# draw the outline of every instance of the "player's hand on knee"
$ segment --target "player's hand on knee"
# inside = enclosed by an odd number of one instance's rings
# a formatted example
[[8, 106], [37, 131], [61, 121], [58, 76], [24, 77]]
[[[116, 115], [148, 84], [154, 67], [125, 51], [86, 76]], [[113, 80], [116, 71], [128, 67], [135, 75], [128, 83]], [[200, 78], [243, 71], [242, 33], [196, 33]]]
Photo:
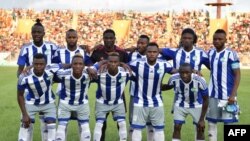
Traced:
[[23, 115], [22, 119], [22, 123], [24, 128], [29, 128], [29, 126], [31, 122], [31, 120], [29, 116], [27, 115]]
[[199, 132], [204, 132], [205, 126], [205, 121], [204, 120], [201, 120], [198, 122], [197, 129]]
[[228, 104], [234, 104], [236, 100], [235, 97], [236, 96], [231, 95], [228, 99]]

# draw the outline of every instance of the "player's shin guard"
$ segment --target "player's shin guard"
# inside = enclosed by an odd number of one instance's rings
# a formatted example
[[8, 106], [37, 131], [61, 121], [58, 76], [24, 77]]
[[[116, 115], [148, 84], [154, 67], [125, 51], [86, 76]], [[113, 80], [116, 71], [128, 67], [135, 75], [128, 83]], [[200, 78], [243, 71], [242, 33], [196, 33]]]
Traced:
[[163, 131], [163, 129], [161, 130], [154, 130], [154, 140], [157, 141], [165, 141], [164, 129]]
[[217, 124], [216, 123], [208, 122], [208, 131], [209, 141], [217, 141]]
[[154, 129], [152, 125], [147, 125], [147, 141], [153, 141], [154, 139]]
[[56, 137], [56, 123], [49, 123], [51, 124], [47, 124], [48, 134], [48, 140], [46, 141], [55, 141]]
[[126, 121], [124, 120], [120, 121], [118, 121], [119, 129], [119, 133], [120, 141], [127, 141], [127, 134]]
[[80, 141], [90, 141], [91, 139], [91, 135], [89, 127], [89, 123], [87, 121], [86, 123], [82, 123], [80, 126], [81, 128]]
[[142, 134], [140, 129], [134, 129], [132, 135], [132, 141], [141, 141], [142, 139]]
[[66, 139], [66, 133], [67, 123], [66, 122], [64, 123], [59, 123], [56, 133], [56, 141], [65, 141]]
[[44, 120], [44, 115], [39, 115], [40, 121], [40, 128], [42, 141], [47, 141], [48, 139], [48, 134], [47, 125]]
[[97, 121], [95, 126], [94, 133], [94, 141], [100, 141], [102, 133], [102, 130], [103, 124], [104, 123], [100, 122]]
[[33, 139], [33, 124], [30, 124], [29, 128], [24, 128], [22, 125], [21, 123], [21, 125], [18, 136], [18, 141], [32, 141]]

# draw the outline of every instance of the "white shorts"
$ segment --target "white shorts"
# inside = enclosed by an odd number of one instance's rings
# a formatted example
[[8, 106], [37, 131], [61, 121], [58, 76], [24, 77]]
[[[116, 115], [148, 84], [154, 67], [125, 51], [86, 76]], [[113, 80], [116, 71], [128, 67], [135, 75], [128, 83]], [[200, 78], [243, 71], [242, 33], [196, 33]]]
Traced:
[[163, 106], [159, 107], [142, 107], [134, 106], [133, 113], [132, 128], [137, 129], [141, 129], [145, 128], [146, 124], [149, 122], [151, 122], [152, 126], [156, 129], [162, 130], [163, 128], [164, 130], [165, 122], [164, 110]]
[[61, 122], [59, 121], [64, 121], [68, 122], [69, 121], [71, 116], [71, 112], [75, 111], [77, 115], [77, 119], [79, 123], [89, 122], [89, 118], [90, 114], [89, 104], [88, 103], [84, 104], [76, 105], [72, 105], [66, 104], [61, 102], [59, 105], [58, 110], [58, 121]]
[[206, 118], [209, 122], [217, 123], [218, 122], [231, 123], [238, 122], [238, 114], [236, 114], [230, 113], [224, 110], [223, 109], [222, 107], [218, 107], [219, 101], [219, 99], [213, 98], [209, 98], [209, 105], [207, 113]]
[[44, 115], [44, 119], [45, 123], [47, 121], [56, 121], [56, 108], [55, 103], [48, 103], [50, 104], [37, 105], [29, 104], [25, 104], [25, 106], [29, 116], [34, 124], [35, 120], [35, 117], [36, 113], [40, 113], [41, 111]]
[[103, 104], [99, 102], [96, 102], [95, 108], [96, 110], [96, 114], [95, 112], [96, 117], [96, 121], [102, 121], [102, 122], [106, 121], [106, 117], [107, 113], [112, 112], [113, 118], [115, 121], [119, 119], [125, 119], [126, 114], [125, 111], [124, 103], [123, 103], [112, 105]]
[[184, 124], [185, 122], [186, 117], [189, 115], [191, 115], [193, 119], [193, 123], [196, 124], [199, 122], [200, 117], [202, 109], [201, 107], [197, 108], [186, 108], [182, 107], [174, 106], [174, 123], [177, 124]]

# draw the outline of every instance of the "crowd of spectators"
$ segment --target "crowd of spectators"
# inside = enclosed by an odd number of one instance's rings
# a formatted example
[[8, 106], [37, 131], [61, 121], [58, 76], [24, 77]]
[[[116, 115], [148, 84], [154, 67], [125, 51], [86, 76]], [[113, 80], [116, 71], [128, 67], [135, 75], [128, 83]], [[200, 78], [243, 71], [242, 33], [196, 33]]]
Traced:
[[[93, 46], [102, 42], [102, 32], [108, 28], [112, 28], [113, 20], [131, 20], [131, 25], [128, 34], [128, 38], [121, 43], [122, 47], [130, 47], [136, 44], [137, 39], [140, 34], [146, 34], [150, 37], [152, 41], [156, 41], [162, 47], [168, 46], [175, 47], [179, 46], [180, 35], [182, 30], [187, 27], [191, 27], [196, 31], [198, 38], [197, 45], [205, 49], [205, 50], [209, 49], [212, 45], [211, 41], [208, 40], [209, 30], [209, 12], [201, 10], [195, 11], [188, 11], [184, 10], [181, 12], [170, 11], [153, 13], [146, 13], [134, 11], [121, 11], [117, 12], [113, 11], [92, 11], [86, 12], [82, 11], [62, 10], [48, 10], [38, 11], [27, 9], [0, 9], [0, 52], [10, 52], [14, 55], [18, 53], [22, 44], [30, 41], [31, 37], [30, 32], [24, 33], [19, 33], [15, 30], [18, 23], [18, 19], [29, 19], [34, 21], [38, 18], [40, 19], [45, 27], [45, 33], [46, 31], [45, 39], [56, 43], [62, 47], [65, 43], [65, 31], [71, 28], [76, 28], [79, 34], [78, 43]], [[230, 16], [231, 23], [228, 29], [228, 43], [233, 48], [239, 52], [250, 52], [250, 13], [238, 13], [232, 12]]]

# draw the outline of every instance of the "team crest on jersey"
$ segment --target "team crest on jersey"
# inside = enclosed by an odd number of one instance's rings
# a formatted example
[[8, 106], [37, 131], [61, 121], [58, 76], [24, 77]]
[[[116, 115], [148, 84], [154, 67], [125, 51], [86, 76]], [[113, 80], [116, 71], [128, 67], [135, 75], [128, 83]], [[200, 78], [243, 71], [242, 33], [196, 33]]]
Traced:
[[125, 79], [121, 78], [119, 79], [119, 83], [121, 83], [125, 81]]
[[159, 74], [163, 72], [163, 70], [162, 69], [158, 69], [157, 72]]
[[226, 60], [225, 56], [224, 58], [223, 56], [220, 60], [221, 62], [225, 62]]
[[45, 51], [45, 55], [49, 55], [51, 51], [52, 50], [48, 49]]
[[193, 59], [195, 62], [197, 60], [197, 56], [193, 56], [192, 60]]
[[54, 77], [52, 76], [50, 76], [46, 79], [49, 80], [50, 80]]
[[198, 92], [198, 89], [196, 88], [191, 88], [191, 91], [194, 92]]

